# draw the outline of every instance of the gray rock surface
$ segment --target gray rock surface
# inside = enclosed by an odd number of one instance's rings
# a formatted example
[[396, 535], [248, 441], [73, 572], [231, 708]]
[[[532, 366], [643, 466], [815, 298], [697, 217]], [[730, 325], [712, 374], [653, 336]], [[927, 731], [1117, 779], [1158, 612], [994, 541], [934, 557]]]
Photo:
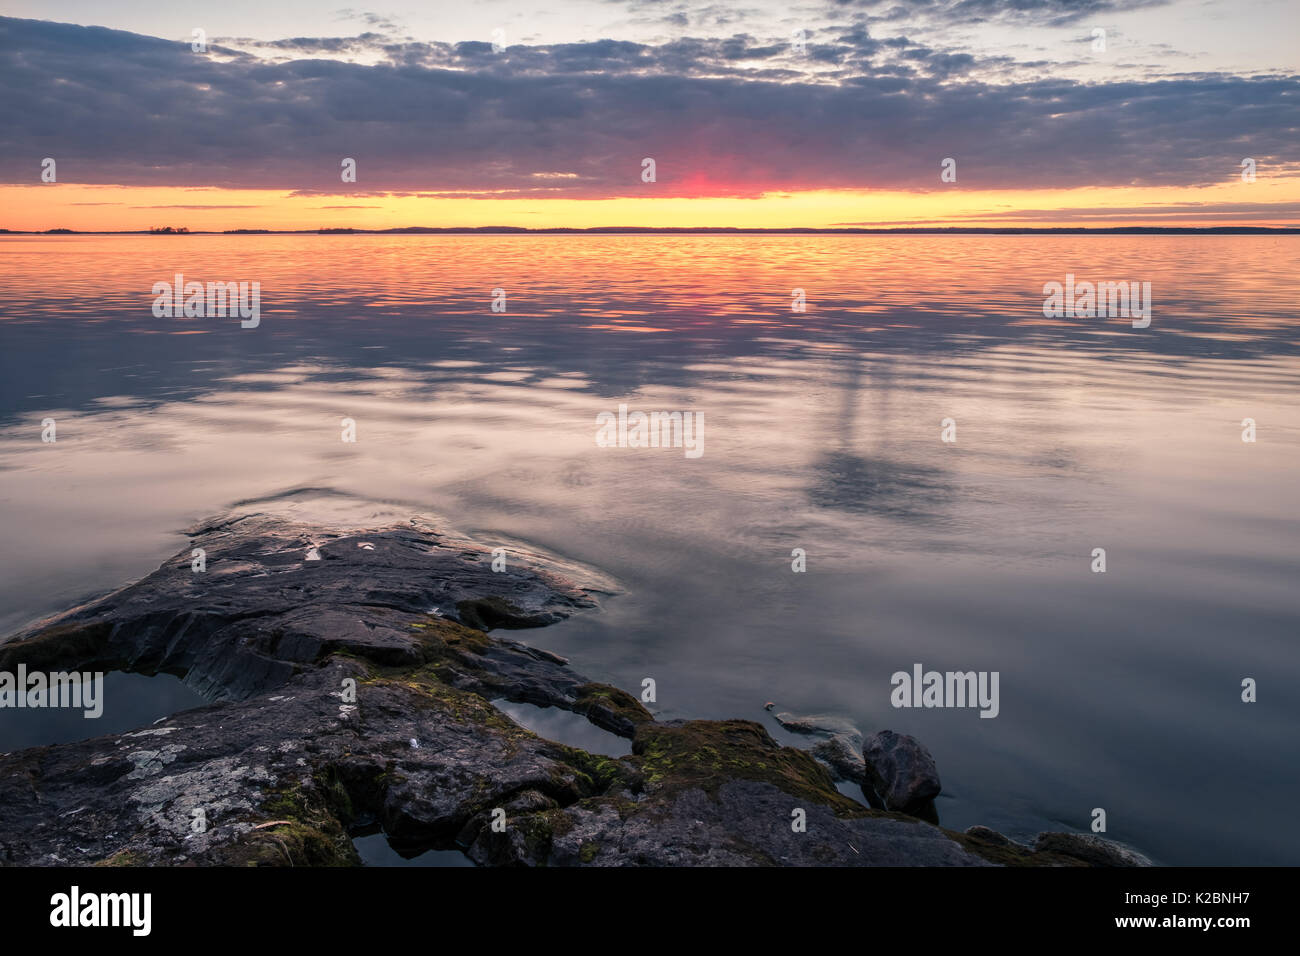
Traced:
[[[579, 587], [540, 556], [493, 573], [488, 550], [415, 521], [380, 528], [330, 532], [263, 514], [225, 516], [192, 529], [193, 543], [144, 580], [23, 631], [0, 647], [0, 670], [131, 670], [181, 675], [214, 702], [138, 730], [0, 755], [0, 863], [37, 865], [102, 864], [348, 865], [359, 862], [349, 834], [379, 825], [398, 852], [459, 848], [479, 863], [539, 865], [989, 865], [982, 842], [893, 813], [874, 811], [838, 793], [827, 770], [803, 750], [778, 746], [759, 724], [743, 720], [659, 722], [623, 690], [586, 679], [556, 655], [484, 632], [483, 628], [536, 627], [593, 605], [596, 586]], [[632, 741], [632, 755], [614, 760], [548, 741], [515, 724], [488, 701], [497, 698], [564, 708]], [[996, 862], [1054, 862], [1022, 848]], [[191, 546], [206, 549], [207, 571], [190, 570]], [[491, 827], [496, 809], [505, 810], [505, 831]]]
[[1034, 846], [1036, 851], [1072, 857], [1092, 866], [1107, 867], [1144, 867], [1152, 865], [1152, 861], [1147, 857], [1128, 847], [1095, 834], [1056, 832], [1045, 832], [1037, 835]]
[[866, 786], [868, 780], [862, 755], [863, 739], [859, 729], [846, 719], [830, 715], [797, 715], [787, 712], [773, 714], [775, 720], [785, 729], [791, 732], [820, 738], [810, 749], [810, 753], [826, 767], [834, 781], [850, 781]]
[[785, 729], [791, 732], [808, 735], [832, 736], [834, 735], [861, 736], [859, 729], [846, 719], [831, 715], [797, 715], [786, 712], [781, 712], [774, 715], [778, 723]]
[[862, 754], [863, 740], [859, 734], [836, 734], [829, 738], [818, 742], [811, 748], [812, 755], [826, 766], [835, 781], [847, 781], [865, 785], [868, 780], [865, 763]]
[[863, 756], [870, 785], [885, 808], [911, 814], [926, 813], [928, 807], [942, 790], [936, 765], [928, 750], [913, 737], [885, 730], [869, 737], [863, 748]]
[[976, 825], [969, 828], [964, 832], [970, 837], [1003, 847], [1014, 847], [1020, 845], [1004, 835], [985, 826]]

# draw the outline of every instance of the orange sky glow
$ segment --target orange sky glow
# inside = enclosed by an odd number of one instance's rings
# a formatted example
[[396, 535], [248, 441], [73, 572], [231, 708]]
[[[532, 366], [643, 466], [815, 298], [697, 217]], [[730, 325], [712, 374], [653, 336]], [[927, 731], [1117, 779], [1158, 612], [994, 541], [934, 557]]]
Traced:
[[276, 190], [120, 186], [67, 183], [0, 187], [0, 228], [26, 232], [65, 228], [81, 231], [129, 231], [169, 225], [199, 231], [258, 228], [284, 230], [347, 227], [377, 229], [407, 226], [447, 226], [598, 227], [602, 226], [816, 228], [852, 226], [1243, 226], [1300, 226], [1300, 178], [1286, 176], [1247, 183], [1237, 180], [1202, 188], [1164, 187], [997, 191], [962, 190], [959, 184], [927, 192], [836, 190], [767, 193], [757, 198], [716, 197], [654, 198], [654, 184], [646, 184], [646, 198], [566, 199], [299, 194]]

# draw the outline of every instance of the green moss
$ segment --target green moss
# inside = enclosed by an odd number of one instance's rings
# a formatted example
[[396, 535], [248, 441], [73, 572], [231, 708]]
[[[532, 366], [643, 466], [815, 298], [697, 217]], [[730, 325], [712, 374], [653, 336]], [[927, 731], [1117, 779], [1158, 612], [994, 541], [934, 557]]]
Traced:
[[417, 662], [393, 662], [391, 650], [378, 650], [375, 657], [367, 656], [367, 648], [363, 645], [355, 645], [345, 648], [331, 648], [328, 654], [361, 663], [367, 671], [362, 683], [409, 674], [423, 666], [433, 665], [441, 667], [452, 665], [473, 671], [477, 664], [476, 658], [488, 650], [493, 640], [484, 632], [435, 615], [428, 615], [416, 620], [408, 620], [407, 625], [416, 644]]
[[390, 761], [386, 770], [379, 773], [373, 778], [374, 785], [381, 790], [385, 789], [389, 786], [402, 783], [407, 779], [404, 775], [392, 771], [391, 768], [394, 762]]
[[124, 850], [96, 862], [93, 866], [104, 867], [126, 867], [147, 865], [147, 861], [144, 856], [134, 851], [128, 851]]
[[261, 805], [261, 810], [273, 819], [285, 817], [301, 819], [313, 819], [324, 814], [348, 820], [354, 815], [350, 795], [332, 767], [327, 767], [313, 773], [307, 782], [270, 790], [266, 794]]
[[1019, 844], [1007, 845], [990, 841], [961, 832], [941, 828], [946, 835], [969, 851], [990, 862], [1005, 866], [1065, 866], [1078, 867], [1088, 865], [1081, 860], [1052, 852], [1039, 852]]
[[233, 865], [322, 866], [359, 865], [360, 859], [345, 829], [345, 823], [353, 817], [352, 801], [348, 792], [331, 767], [315, 772], [305, 781], [268, 791], [259, 807], [260, 817], [251, 821], [261, 829], [254, 829], [243, 835], [237, 842], [221, 851], [222, 863]]
[[550, 855], [555, 837], [562, 835], [572, 829], [572, 820], [561, 809], [552, 809], [530, 814], [516, 819], [515, 826], [519, 829], [528, 858], [540, 862], [545, 862]]
[[321, 789], [326, 806], [333, 814], [341, 819], [345, 824], [350, 822], [356, 816], [350, 794], [333, 768], [329, 767], [315, 776], [317, 784]]
[[599, 845], [594, 841], [589, 841], [583, 844], [579, 852], [579, 859], [584, 863], [590, 863], [599, 853]]
[[633, 742], [633, 754], [639, 757], [647, 789], [673, 792], [688, 788], [699, 788], [712, 795], [728, 780], [742, 779], [768, 783], [790, 795], [833, 807], [839, 815], [868, 815], [872, 812], [837, 791], [828, 772], [808, 752], [779, 746], [758, 723], [744, 720], [692, 721], [672, 727], [652, 723], [639, 726]]
[[561, 836], [570, 832], [574, 826], [572, 818], [561, 808], [553, 808], [534, 815], [544, 819], [551, 833], [555, 836]]
[[628, 789], [639, 792], [644, 786], [642, 775], [632, 763], [600, 755], [595, 755], [579, 749], [562, 745], [556, 745], [559, 752], [557, 756], [578, 774], [585, 796], [602, 795], [610, 791]]
[[439, 655], [439, 644], [455, 649], [481, 652], [486, 650], [492, 645], [492, 639], [481, 629], [476, 629], [445, 618], [430, 616], [423, 624], [419, 637], [436, 659]]
[[249, 832], [235, 845], [226, 849], [220, 862], [225, 865], [250, 866], [351, 866], [360, 864], [360, 859], [348, 836], [336, 827], [319, 827], [296, 821], [289, 821]]
[[280, 791], [273, 791], [263, 802], [261, 806], [262, 812], [270, 817], [297, 817], [306, 815], [308, 811], [306, 800], [297, 788]]
[[625, 729], [615, 727], [619, 723], [627, 724], [626, 729], [631, 729], [640, 724], [653, 722], [653, 717], [635, 697], [611, 685], [596, 683], [587, 683], [576, 690], [576, 700], [572, 708], [574, 712], [594, 718], [593, 722], [622, 734]]

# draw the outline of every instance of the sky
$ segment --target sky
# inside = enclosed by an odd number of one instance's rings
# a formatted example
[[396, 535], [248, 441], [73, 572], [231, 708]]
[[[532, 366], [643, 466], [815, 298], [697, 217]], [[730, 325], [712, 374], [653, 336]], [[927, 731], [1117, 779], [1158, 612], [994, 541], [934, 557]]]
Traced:
[[[808, 3], [606, 0], [528, 4], [514, 0], [337, 7], [327, 2], [105, 2], [8, 0], [0, 26], [0, 229], [139, 229], [167, 225], [196, 229], [433, 226], [729, 226], [752, 227], [923, 226], [1300, 225], [1300, 2], [1280, 0], [817, 0]], [[345, 159], [355, 162], [355, 181], [343, 181]]]

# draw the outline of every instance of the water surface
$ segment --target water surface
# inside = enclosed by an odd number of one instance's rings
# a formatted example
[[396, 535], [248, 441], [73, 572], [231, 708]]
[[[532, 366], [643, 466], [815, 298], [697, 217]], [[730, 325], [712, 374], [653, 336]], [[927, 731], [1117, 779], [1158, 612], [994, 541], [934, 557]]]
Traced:
[[[635, 693], [652, 678], [661, 717], [752, 717], [789, 742], [762, 707], [845, 716], [866, 730], [914, 733], [934, 753], [945, 787], [937, 806], [945, 826], [989, 825], [1021, 838], [1043, 829], [1087, 829], [1093, 807], [1107, 810], [1109, 834], [1168, 864], [1298, 864], [1299, 720], [1300, 529], [1296, 505], [1299, 240], [1291, 237], [883, 236], [308, 236], [45, 237], [0, 239], [0, 520], [0, 633], [147, 574], [186, 543], [178, 528], [228, 506], [289, 507], [310, 494], [346, 503], [352, 514], [432, 513], [491, 544], [541, 547], [607, 571], [624, 589], [600, 610], [524, 637]], [[891, 708], [889, 676], [918, 662], [937, 670], [998, 670], [1001, 714], [990, 721], [972, 710]], [[1153, 283], [1152, 327], [1135, 331], [1127, 319], [1044, 319], [1042, 285], [1066, 276]], [[180, 272], [188, 279], [261, 282], [261, 326], [246, 331], [233, 319], [154, 319], [150, 288]], [[704, 453], [595, 446], [595, 417], [619, 407], [704, 413]], [[1259, 680], [1258, 704], [1240, 701], [1242, 678]], [[356, 421], [358, 442], [341, 442], [341, 418]], [[1096, 547], [1107, 549], [1107, 573], [1090, 572]], [[57, 443], [40, 441], [45, 417], [57, 420]], [[807, 551], [807, 573], [791, 572], [794, 548]], [[507, 312], [490, 311], [494, 288], [507, 291]], [[956, 421], [957, 442], [940, 441], [942, 419]], [[1258, 441], [1241, 441], [1242, 419], [1257, 422]], [[807, 312], [790, 310], [794, 288], [806, 290]]]

